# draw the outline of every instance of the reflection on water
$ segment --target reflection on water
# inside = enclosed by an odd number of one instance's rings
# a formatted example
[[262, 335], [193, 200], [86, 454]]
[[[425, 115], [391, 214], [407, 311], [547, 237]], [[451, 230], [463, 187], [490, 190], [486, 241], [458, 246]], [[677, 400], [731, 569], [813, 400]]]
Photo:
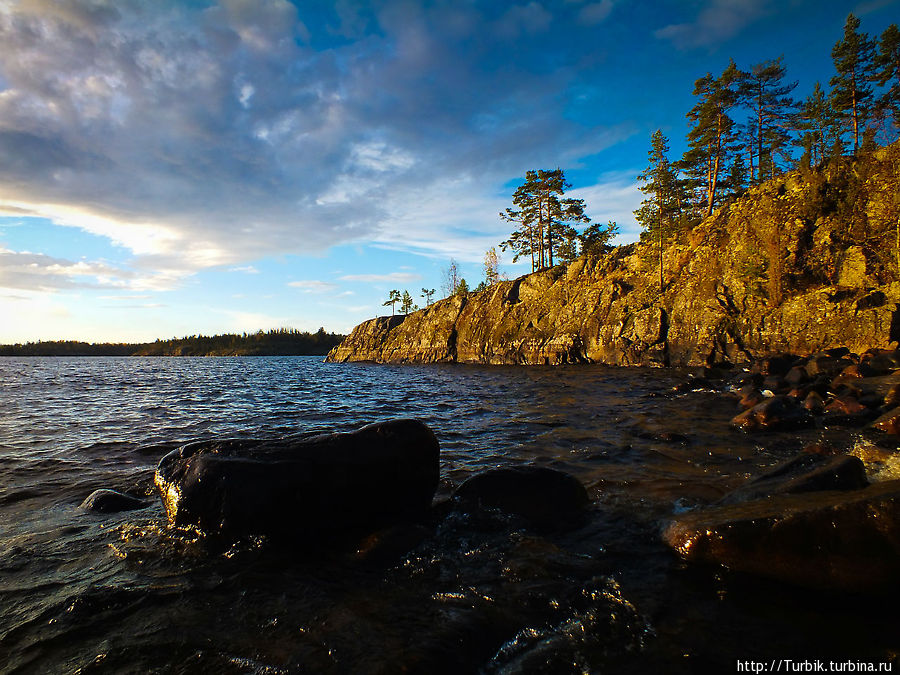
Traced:
[[[0, 360], [0, 667], [2, 672], [395, 672], [700, 672], [742, 659], [881, 655], [897, 634], [897, 619], [880, 616], [877, 627], [860, 635], [859, 619], [878, 615], [868, 602], [807, 597], [714, 571], [685, 569], [658, 541], [659, 519], [708, 502], [824, 434], [820, 431], [750, 437], [728, 428], [734, 402], [708, 393], [673, 394], [684, 372], [596, 367], [541, 368], [328, 364], [306, 357], [264, 358], [66, 358]], [[513, 463], [536, 463], [571, 472], [587, 486], [594, 503], [591, 522], [577, 530], [538, 534], [500, 516], [459, 515], [378, 533], [367, 541], [311, 551], [308, 542], [276, 548], [264, 541], [241, 541], [224, 550], [166, 527], [160, 502], [140, 511], [109, 516], [86, 514], [76, 507], [87, 494], [100, 487], [153, 496], [152, 473], [158, 458], [180, 443], [216, 435], [270, 437], [286, 433], [344, 430], [395, 417], [417, 417], [433, 427], [442, 445], [442, 497], [475, 471]], [[844, 432], [831, 432], [840, 446], [856, 442]]]

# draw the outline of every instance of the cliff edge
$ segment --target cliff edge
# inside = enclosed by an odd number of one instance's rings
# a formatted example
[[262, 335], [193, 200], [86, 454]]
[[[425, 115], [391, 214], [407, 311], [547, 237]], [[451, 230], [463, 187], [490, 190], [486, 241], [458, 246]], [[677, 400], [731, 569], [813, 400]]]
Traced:
[[796, 170], [747, 191], [742, 197], [721, 208], [665, 249], [664, 289], [659, 288], [658, 250], [649, 242], [623, 246], [598, 259], [579, 258], [570, 263], [493, 285], [484, 291], [447, 298], [406, 316], [382, 317], [364, 322], [328, 354], [327, 360], [414, 363], [448, 362], [500, 364], [602, 363], [620, 365], [710, 365], [722, 362], [738, 363], [776, 352], [807, 354], [844, 345], [858, 352], [899, 342], [900, 331], [900, 142], [855, 161], [848, 160], [816, 170]]

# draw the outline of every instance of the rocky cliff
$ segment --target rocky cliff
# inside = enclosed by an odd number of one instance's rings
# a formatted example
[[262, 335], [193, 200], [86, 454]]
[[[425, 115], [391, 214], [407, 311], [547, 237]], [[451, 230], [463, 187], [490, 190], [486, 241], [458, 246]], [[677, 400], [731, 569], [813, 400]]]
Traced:
[[664, 289], [659, 288], [658, 250], [649, 242], [620, 247], [599, 259], [583, 259], [494, 285], [481, 292], [448, 298], [407, 316], [381, 317], [362, 323], [327, 356], [329, 361], [444, 362], [505, 364], [553, 364], [587, 362], [623, 365], [698, 365], [744, 361], [777, 351], [805, 354], [844, 345], [858, 352], [900, 341], [900, 143], [862, 159], [791, 172], [748, 191], [669, 245], [664, 252]]

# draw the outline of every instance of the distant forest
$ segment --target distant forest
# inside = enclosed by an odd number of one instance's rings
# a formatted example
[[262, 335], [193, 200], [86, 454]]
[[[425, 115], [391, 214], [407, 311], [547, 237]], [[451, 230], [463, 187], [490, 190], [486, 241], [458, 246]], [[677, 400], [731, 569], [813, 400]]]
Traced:
[[251, 356], [274, 355], [325, 355], [333, 347], [340, 343], [344, 336], [326, 332], [321, 328], [315, 333], [304, 332], [291, 329], [280, 329], [263, 332], [209, 336], [197, 335], [178, 339], [160, 340], [150, 343], [127, 344], [121, 343], [89, 343], [74, 341], [45, 341], [11, 345], [0, 345], [0, 356]]

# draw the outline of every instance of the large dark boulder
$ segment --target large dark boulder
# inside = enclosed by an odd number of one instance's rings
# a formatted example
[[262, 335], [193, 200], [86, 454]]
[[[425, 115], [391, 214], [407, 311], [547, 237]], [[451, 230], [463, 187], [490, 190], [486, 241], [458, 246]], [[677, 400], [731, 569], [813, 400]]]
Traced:
[[771, 498], [695, 511], [676, 518], [664, 530], [664, 539], [687, 561], [721, 564], [738, 571], [776, 579], [789, 583], [817, 589], [872, 592], [895, 591], [900, 573], [900, 480], [874, 484], [864, 489], [845, 492], [822, 492], [781, 495]]
[[345, 530], [377, 526], [415, 516], [429, 508], [439, 481], [439, 443], [430, 428], [416, 420], [397, 420], [366, 426], [354, 432], [329, 434], [296, 440], [227, 440], [189, 444], [164, 456], [154, 477], [170, 522], [177, 526], [195, 526], [208, 533], [236, 536], [264, 534], [271, 535], [333, 534]]
[[465, 481], [454, 493], [453, 500], [457, 506], [467, 510], [489, 508], [522, 517], [539, 527], [564, 529], [580, 523], [589, 505], [589, 498], [585, 489], [578, 479], [567, 473], [546, 467], [528, 466], [515, 466], [492, 469], [475, 475]]

